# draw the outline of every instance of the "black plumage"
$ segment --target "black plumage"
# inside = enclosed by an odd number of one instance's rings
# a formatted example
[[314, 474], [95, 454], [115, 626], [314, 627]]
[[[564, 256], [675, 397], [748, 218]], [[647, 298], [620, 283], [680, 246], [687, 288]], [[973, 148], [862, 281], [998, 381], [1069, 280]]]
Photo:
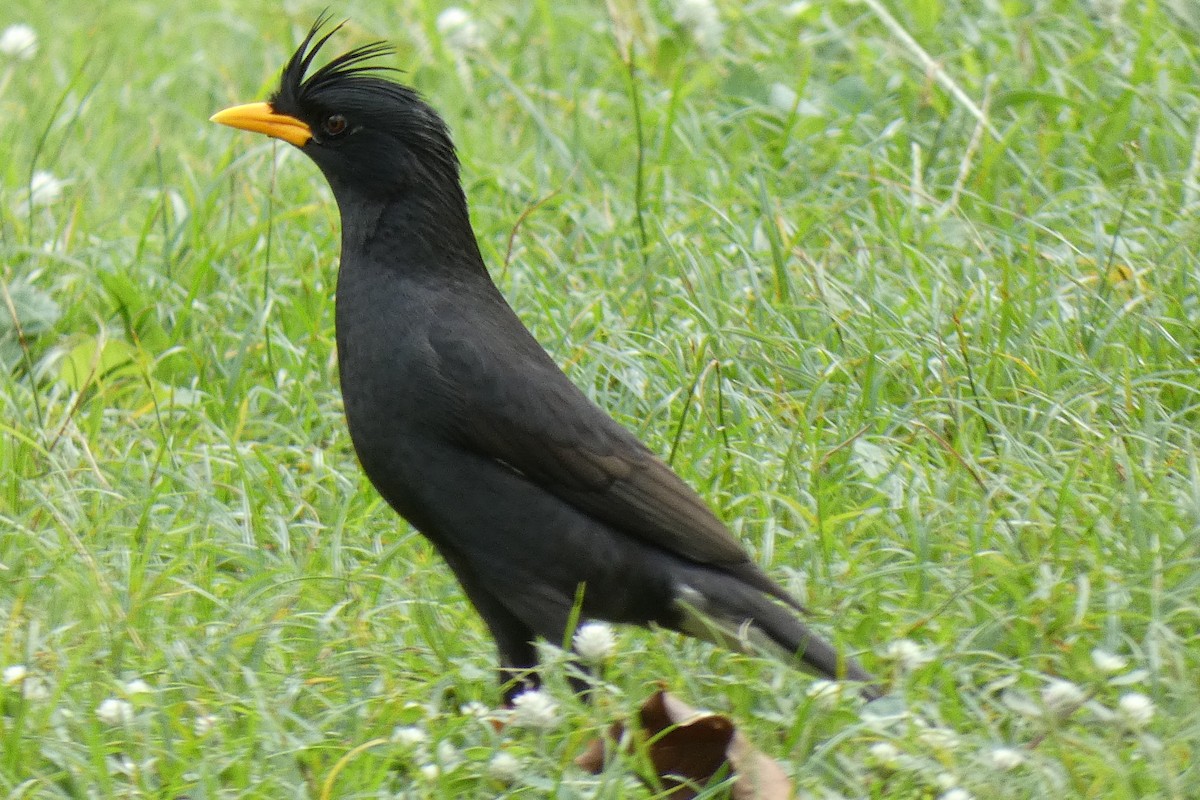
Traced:
[[269, 102], [226, 109], [213, 120], [279, 137], [297, 146], [319, 166], [332, 188], [342, 218], [342, 247], [336, 299], [336, 329], [342, 391], [351, 438], [365, 472], [387, 502], [430, 540], [452, 569], [497, 642], [504, 679], [536, 680], [535, 638], [562, 641], [578, 597], [583, 618], [665, 627], [735, 646], [758, 640], [783, 648], [814, 674], [863, 681], [869, 697], [878, 693], [867, 673], [801, 622], [802, 606], [763, 572], [699, 497], [669, 467], [572, 384], [519, 320], [488, 275], [471, 227], [454, 147], [444, 122], [415, 92], [384, 77], [382, 68], [366, 62], [389, 49], [378, 42], [354, 49], [308, 75], [315, 55], [334, 31], [317, 38], [325, 20], [318, 20], [284, 69], [280, 86]]

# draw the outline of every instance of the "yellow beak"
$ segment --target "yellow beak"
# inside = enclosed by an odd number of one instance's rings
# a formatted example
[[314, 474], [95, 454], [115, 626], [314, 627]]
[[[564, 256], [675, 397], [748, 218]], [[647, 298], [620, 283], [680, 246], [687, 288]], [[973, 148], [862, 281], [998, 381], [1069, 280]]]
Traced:
[[288, 115], [276, 113], [269, 103], [260, 102], [229, 107], [211, 116], [210, 121], [236, 128], [264, 134], [283, 140], [297, 147], [303, 147], [312, 137], [312, 132], [309, 126], [299, 119]]

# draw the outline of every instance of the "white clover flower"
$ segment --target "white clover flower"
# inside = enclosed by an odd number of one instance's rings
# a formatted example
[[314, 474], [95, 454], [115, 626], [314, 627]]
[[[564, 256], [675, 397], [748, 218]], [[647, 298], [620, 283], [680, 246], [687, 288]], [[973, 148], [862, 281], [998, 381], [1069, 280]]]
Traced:
[[27, 667], [21, 664], [15, 664], [4, 668], [0, 676], [0, 682], [7, 686], [15, 686], [24, 682], [29, 674]]
[[436, 763], [446, 772], [452, 771], [460, 762], [461, 758], [458, 751], [452, 743], [443, 739], [438, 744], [436, 750]]
[[212, 714], [201, 714], [196, 717], [193, 722], [193, 731], [196, 737], [203, 738], [209, 735], [214, 729], [218, 722], [218, 718]]
[[959, 743], [958, 735], [952, 730], [948, 728], [935, 726], [922, 729], [918, 735], [919, 740], [924, 744], [934, 749], [941, 750], [951, 750]]
[[127, 695], [149, 694], [153, 691], [149, 684], [143, 679], [137, 678], [126, 683], [124, 688]]
[[0, 54], [22, 60], [32, 59], [36, 54], [38, 45], [36, 31], [28, 24], [18, 23], [6, 27], [0, 34]]
[[871, 761], [876, 765], [888, 770], [896, 770], [900, 762], [900, 750], [890, 742], [882, 741], [872, 744], [868, 750], [868, 754]]
[[952, 788], [939, 796], [938, 800], [973, 800], [973, 796], [967, 791], [961, 788]]
[[449, 49], [460, 52], [476, 49], [483, 45], [483, 40], [477, 25], [468, 12], [459, 7], [450, 7], [441, 12], [436, 19], [436, 28]]
[[114, 697], [109, 697], [100, 703], [96, 710], [96, 716], [102, 723], [112, 726], [129, 723], [133, 718], [134, 708], [128, 701]]
[[808, 12], [813, 5], [812, 0], [798, 0], [787, 5], [780, 9], [784, 17], [788, 19], [796, 19]]
[[547, 692], [539, 689], [525, 691], [515, 697], [512, 702], [512, 722], [514, 726], [545, 730], [551, 729], [559, 725], [558, 708], [557, 704]]
[[717, 9], [712, 0], [675, 0], [673, 12], [674, 19], [689, 32], [700, 47], [706, 50], [715, 50], [720, 44], [724, 30]]
[[30, 181], [28, 202], [33, 207], [44, 207], [56, 203], [61, 197], [65, 182], [57, 178], [49, 171], [40, 170], [34, 172]]
[[477, 701], [470, 701], [460, 706], [460, 713], [465, 716], [477, 719], [487, 719], [491, 714], [491, 709], [484, 703]]
[[1009, 771], [1014, 769], [1021, 765], [1025, 760], [1025, 755], [1015, 748], [1007, 747], [997, 747], [990, 751], [988, 755], [988, 760], [991, 766], [1000, 771]]
[[31, 701], [42, 701], [50, 698], [50, 688], [46, 681], [34, 675], [29, 675], [22, 684], [22, 697]]
[[890, 643], [884, 651], [883, 657], [896, 663], [904, 672], [910, 672], [932, 661], [933, 655], [915, 641], [908, 639], [900, 639]]
[[1091, 654], [1094, 665], [1102, 672], [1109, 674], [1117, 673], [1125, 669], [1127, 665], [1127, 660], [1123, 657], [1101, 648], [1097, 648], [1092, 650]]
[[592, 663], [600, 663], [611, 657], [616, 649], [616, 640], [614, 632], [611, 626], [603, 622], [587, 622], [579, 627], [573, 636], [573, 645], [575, 650], [584, 661]]
[[520, 762], [516, 757], [506, 752], [500, 752], [492, 757], [487, 766], [487, 773], [489, 777], [505, 784], [515, 783], [520, 774]]
[[1155, 706], [1152, 700], [1144, 694], [1133, 692], [1121, 695], [1118, 701], [1118, 708], [1121, 719], [1130, 729], [1138, 729], [1146, 726], [1153, 718], [1155, 711]]
[[421, 728], [414, 726], [397, 726], [393, 731], [390, 738], [391, 742], [407, 748], [412, 748], [425, 743], [428, 739], [426, 732]]
[[838, 705], [842, 698], [844, 688], [841, 683], [825, 679], [816, 679], [811, 683], [806, 691], [806, 695], [813, 700], [816, 706], [823, 709], [831, 709]]
[[1084, 693], [1077, 685], [1069, 681], [1061, 679], [1051, 679], [1042, 690], [1042, 700], [1047, 709], [1056, 713], [1072, 711], [1084, 702]]
[[939, 772], [934, 778], [934, 782], [937, 787], [943, 791], [952, 789], [960, 784], [957, 776], [952, 773], [946, 772]]
[[131, 757], [123, 753], [120, 753], [106, 757], [105, 761], [110, 775], [119, 775], [128, 778], [135, 778], [138, 772], [138, 767]]
[[799, 98], [795, 90], [785, 84], [779, 82], [775, 82], [769, 87], [768, 98], [768, 102], [772, 107], [784, 112], [792, 112], [796, 107]]
[[422, 778], [428, 781], [434, 781], [438, 779], [442, 772], [437, 764], [430, 763], [424, 765], [419, 768], [419, 773]]

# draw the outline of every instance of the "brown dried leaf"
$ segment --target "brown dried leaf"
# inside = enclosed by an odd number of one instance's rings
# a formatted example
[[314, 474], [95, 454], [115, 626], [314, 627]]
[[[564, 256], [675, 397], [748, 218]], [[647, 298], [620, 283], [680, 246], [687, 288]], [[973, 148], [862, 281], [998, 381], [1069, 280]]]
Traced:
[[[643, 743], [657, 780], [667, 791], [671, 800], [691, 800], [715, 777], [723, 772], [734, 775], [733, 800], [788, 800], [791, 796], [790, 782], [778, 764], [755, 748], [727, 716], [697, 710], [661, 689], [644, 702], [639, 713], [640, 729], [636, 732]], [[576, 760], [577, 765], [593, 773], [601, 772], [605, 759], [605, 741], [597, 738]], [[620, 741], [624, 726], [616, 722], [610, 730], [608, 742]]]
[[726, 752], [727, 757], [732, 770], [737, 776], [732, 793], [733, 800], [788, 800], [793, 796], [790, 780], [776, 761], [754, 747], [751, 743], [741, 732], [737, 730]]
[[606, 759], [607, 749], [606, 744], [620, 742], [625, 727], [622, 722], [614, 722], [610, 727], [608, 738], [595, 738], [586, 747], [583, 753], [576, 757], [575, 764], [589, 773], [598, 774], [603, 770]]
[[671, 794], [672, 798], [692, 798], [726, 763], [726, 749], [733, 737], [734, 725], [727, 717], [698, 711], [664, 690], [660, 690], [644, 702], [640, 710], [641, 728], [648, 742], [647, 750], [651, 763], [666, 788], [676, 787]]

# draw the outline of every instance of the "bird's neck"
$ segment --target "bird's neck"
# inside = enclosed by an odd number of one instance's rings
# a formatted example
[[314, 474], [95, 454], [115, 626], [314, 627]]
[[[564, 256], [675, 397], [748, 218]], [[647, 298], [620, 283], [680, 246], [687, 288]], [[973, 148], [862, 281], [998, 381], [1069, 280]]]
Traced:
[[414, 277], [419, 275], [474, 274], [486, 278], [487, 274], [470, 222], [465, 200], [459, 191], [455, 197], [414, 191], [400, 195], [385, 202], [338, 197], [342, 223], [342, 262], [352, 261], [372, 269], [397, 270]]

